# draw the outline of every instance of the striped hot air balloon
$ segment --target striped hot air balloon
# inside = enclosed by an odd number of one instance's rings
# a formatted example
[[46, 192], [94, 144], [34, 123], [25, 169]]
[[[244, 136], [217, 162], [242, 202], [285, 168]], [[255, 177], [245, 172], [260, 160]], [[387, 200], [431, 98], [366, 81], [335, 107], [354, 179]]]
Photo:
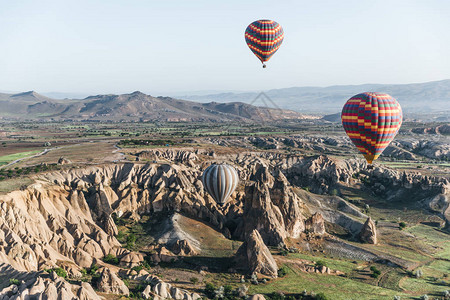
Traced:
[[232, 166], [225, 164], [212, 164], [203, 172], [202, 181], [204, 186], [206, 190], [212, 197], [216, 201], [218, 205], [223, 206], [227, 201], [230, 196], [234, 191], [238, 185], [239, 179], [238, 175], [236, 171]]
[[402, 123], [402, 110], [397, 100], [387, 94], [381, 93], [366, 92], [354, 96], [347, 101], [343, 108], [341, 117], [343, 126], [347, 134], [355, 145], [364, 156], [369, 164], [376, 160], [379, 156], [390, 143], [398, 132]]
[[245, 32], [245, 39], [247, 44], [250, 49], [260, 60], [263, 64], [263, 68], [267, 67], [264, 62], [268, 61], [271, 57], [280, 47], [282, 43], [284, 38], [284, 34], [283, 29], [277, 22], [270, 20], [259, 20], [250, 24], [247, 28]]

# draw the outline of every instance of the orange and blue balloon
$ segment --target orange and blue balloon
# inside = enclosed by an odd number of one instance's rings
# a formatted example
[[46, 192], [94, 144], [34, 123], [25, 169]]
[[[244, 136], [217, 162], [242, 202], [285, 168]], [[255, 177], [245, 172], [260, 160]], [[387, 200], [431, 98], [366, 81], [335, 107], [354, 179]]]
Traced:
[[402, 109], [396, 99], [387, 94], [381, 93], [366, 92], [354, 96], [347, 101], [343, 108], [341, 117], [343, 126], [347, 134], [358, 149], [364, 156], [369, 164], [376, 160], [397, 134], [402, 124]]
[[280, 47], [282, 43], [284, 38], [284, 34], [283, 29], [277, 22], [270, 20], [259, 20], [250, 24], [247, 28], [245, 32], [245, 39], [247, 44], [250, 49], [257, 57], [263, 64], [264, 69], [267, 66], [263, 63], [268, 61], [272, 56]]

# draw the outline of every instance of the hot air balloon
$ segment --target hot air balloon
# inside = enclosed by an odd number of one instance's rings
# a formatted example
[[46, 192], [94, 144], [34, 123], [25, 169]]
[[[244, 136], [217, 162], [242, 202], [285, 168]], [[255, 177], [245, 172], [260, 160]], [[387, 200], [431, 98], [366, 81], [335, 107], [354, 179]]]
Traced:
[[284, 34], [283, 29], [277, 22], [270, 20], [259, 20], [250, 24], [247, 28], [245, 32], [245, 39], [247, 44], [250, 49], [258, 58], [263, 64], [263, 68], [267, 67], [264, 62], [268, 61], [271, 57], [280, 47], [282, 43], [284, 38]]
[[341, 117], [343, 126], [347, 134], [355, 145], [364, 156], [369, 164], [376, 160], [379, 156], [390, 143], [398, 132], [402, 123], [402, 110], [397, 100], [387, 94], [381, 93], [366, 92], [354, 96], [347, 101], [343, 108]]
[[223, 206], [227, 201], [230, 196], [234, 191], [238, 185], [239, 179], [238, 175], [236, 171], [232, 166], [225, 164], [212, 164], [203, 172], [202, 181], [204, 186], [206, 190], [212, 197], [216, 201], [219, 206]]

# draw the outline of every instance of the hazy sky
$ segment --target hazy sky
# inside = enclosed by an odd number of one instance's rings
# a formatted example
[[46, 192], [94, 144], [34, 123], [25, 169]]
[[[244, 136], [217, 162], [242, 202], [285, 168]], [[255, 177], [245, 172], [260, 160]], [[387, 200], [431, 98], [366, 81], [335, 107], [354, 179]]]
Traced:
[[[138, 90], [154, 95], [173, 94], [185, 91], [210, 90], [257, 90], [307, 85], [322, 86], [342, 84], [423, 82], [450, 78], [450, 0], [396, 0], [376, 1], [287, 0], [257, 1], [230, 0], [224, 1], [164, 0], [88, 0], [67, 1], [61, 0], [0, 0], [0, 90], [19, 91], [34, 90], [41, 92], [121, 93]], [[274, 19], [283, 26], [285, 33], [284, 44], [268, 63], [267, 69], [262, 69], [260, 63], [248, 48], [244, 40], [244, 32], [247, 25], [253, 21], [262, 18]]]

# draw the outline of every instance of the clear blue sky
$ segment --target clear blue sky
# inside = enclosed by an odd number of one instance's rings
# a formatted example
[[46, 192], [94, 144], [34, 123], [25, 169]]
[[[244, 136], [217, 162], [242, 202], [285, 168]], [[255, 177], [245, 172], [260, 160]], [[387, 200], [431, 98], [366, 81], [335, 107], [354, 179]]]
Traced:
[[[138, 90], [154, 95], [173, 94], [185, 91], [210, 90], [257, 90], [297, 86], [322, 86], [342, 84], [423, 82], [450, 78], [450, 1], [446, 0], [358, 0], [346, 1], [316, 0], [228, 1], [146, 0], [79, 0], [75, 1], [53, 0], [0, 0], [0, 90], [20, 91], [33, 90], [44, 92], [120, 93]], [[246, 46], [243, 32], [249, 23], [262, 18], [274, 19], [284, 27], [285, 42], [264, 69]]]

